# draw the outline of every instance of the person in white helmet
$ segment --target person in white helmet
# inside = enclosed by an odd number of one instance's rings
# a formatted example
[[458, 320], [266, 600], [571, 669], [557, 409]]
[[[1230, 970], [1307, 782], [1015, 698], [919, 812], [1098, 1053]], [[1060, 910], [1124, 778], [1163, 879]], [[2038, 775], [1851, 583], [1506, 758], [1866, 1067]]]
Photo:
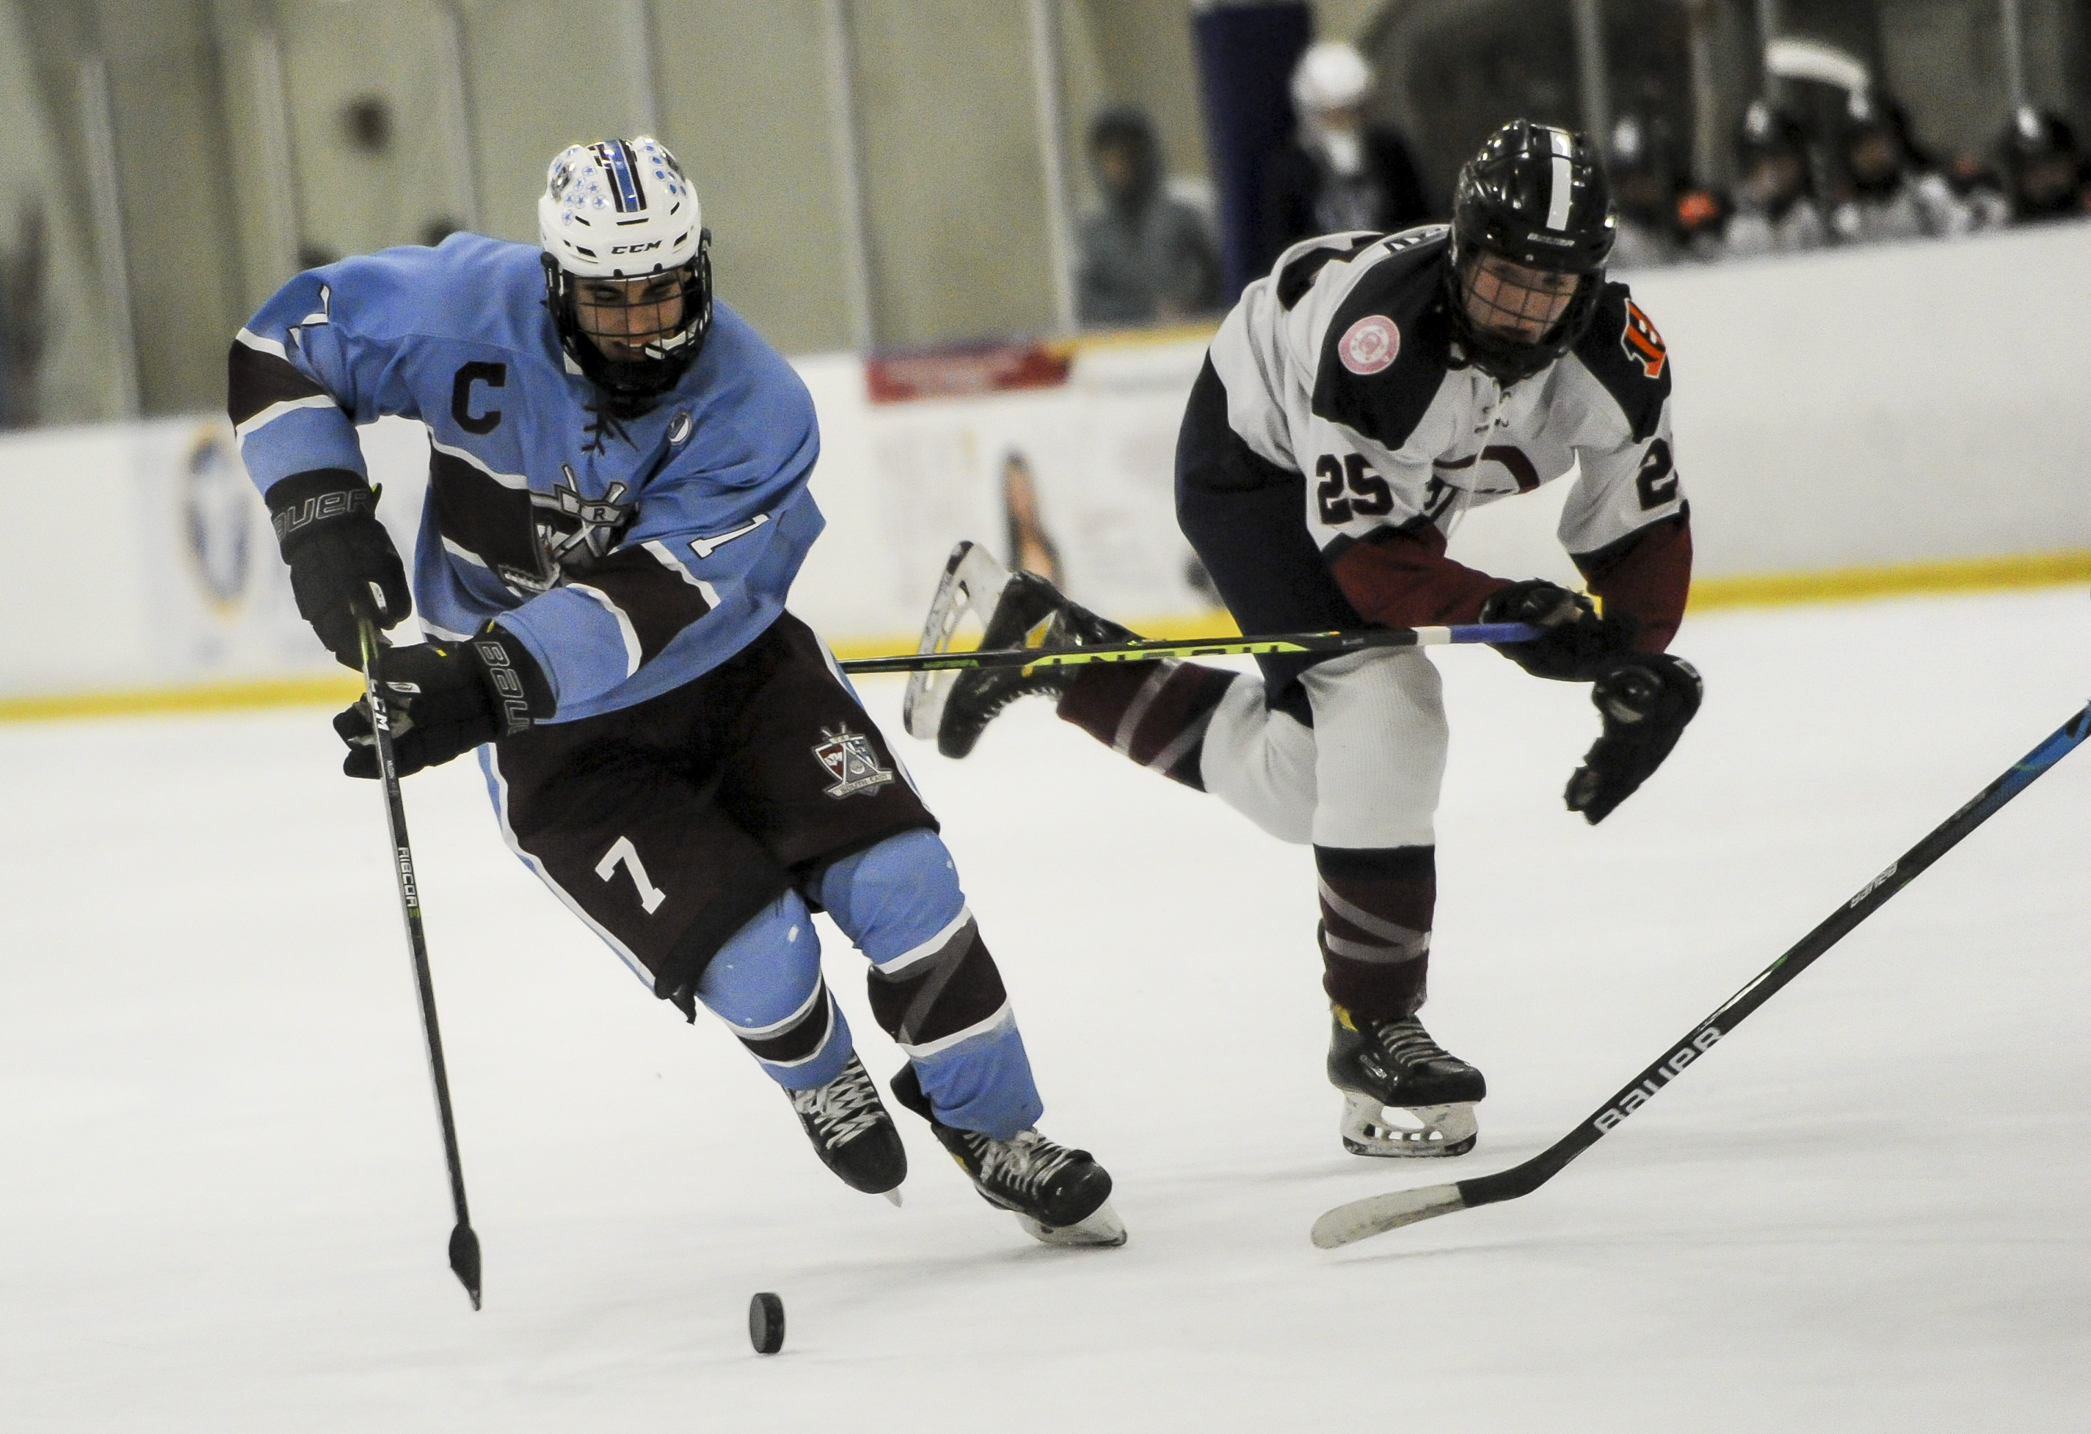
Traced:
[[1362, 230], [1397, 232], [1433, 217], [1404, 138], [1391, 126], [1366, 120], [1374, 83], [1373, 70], [1357, 49], [1348, 43], [1331, 41], [1310, 45], [1293, 72], [1291, 92], [1298, 124], [1291, 141], [1272, 153], [1263, 170], [1261, 225], [1256, 272], [1263, 271], [1294, 243], [1323, 234]]
[[[870, 960], [871, 1010], [908, 1058], [893, 1086], [986, 1196], [1048, 1244], [1121, 1244], [1103, 1167], [1037, 1132], [1042, 1106], [1001, 977], [967, 905], [935, 821], [819, 638], [784, 608], [791, 583], [824, 522], [806, 486], [820, 449], [814, 407], [793, 369], [714, 294], [710, 244], [697, 194], [667, 148], [646, 136], [569, 147], [551, 163], [534, 247], [467, 234], [332, 264], [294, 277], [240, 332], [229, 354], [229, 408], [248, 468], [271, 510], [300, 611], [341, 660], [356, 665], [361, 621], [389, 629], [417, 608], [429, 640], [382, 653], [401, 775], [477, 750], [504, 834], [517, 854], [654, 992], [693, 1018], [700, 1003], [722, 1019], [787, 1096], [822, 1162], [858, 1191], [893, 1193], [906, 1174], [905, 1148], [822, 977], [812, 911], [824, 909]], [[412, 588], [375, 509], [355, 426], [387, 414], [419, 419], [429, 434], [432, 462]], [[335, 718], [350, 776], [376, 776], [371, 713], [362, 702]]]

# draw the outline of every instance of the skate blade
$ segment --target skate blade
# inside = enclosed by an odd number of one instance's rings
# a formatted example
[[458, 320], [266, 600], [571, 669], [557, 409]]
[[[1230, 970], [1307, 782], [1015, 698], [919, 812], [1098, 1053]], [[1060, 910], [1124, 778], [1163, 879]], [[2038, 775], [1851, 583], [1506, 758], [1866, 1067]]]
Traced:
[[[958, 627], [968, 615], [978, 613], [978, 626], [983, 627], [1011, 573], [982, 547], [970, 541], [961, 541], [953, 550], [926, 617], [918, 645], [918, 653], [949, 652]], [[936, 740], [942, 714], [959, 671], [945, 670], [912, 673], [902, 701], [903, 726], [910, 735], [923, 740]]]
[[1045, 1244], [1060, 1247], [1115, 1247], [1124, 1245], [1128, 1238], [1128, 1231], [1107, 1200], [1081, 1222], [1067, 1227], [1049, 1227], [1030, 1217], [1020, 1214], [1016, 1217], [1021, 1227], [1034, 1238]]
[[[1430, 1158], [1460, 1156], [1473, 1149], [1479, 1137], [1473, 1102], [1406, 1108], [1384, 1106], [1373, 1097], [1347, 1091], [1340, 1130], [1344, 1146], [1351, 1154], [1379, 1158]], [[1389, 1118], [1390, 1111], [1410, 1118], [1410, 1124], [1398, 1124]]]

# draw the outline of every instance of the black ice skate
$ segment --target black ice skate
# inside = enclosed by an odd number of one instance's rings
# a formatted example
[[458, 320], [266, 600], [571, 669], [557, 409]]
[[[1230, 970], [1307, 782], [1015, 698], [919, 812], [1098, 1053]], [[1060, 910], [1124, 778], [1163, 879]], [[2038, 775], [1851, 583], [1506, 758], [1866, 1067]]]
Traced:
[[1022, 1229], [1043, 1243], [1062, 1246], [1117, 1246], [1126, 1243], [1127, 1231], [1108, 1202], [1112, 1179], [1088, 1152], [1063, 1147], [1030, 1128], [1005, 1141], [943, 1124], [935, 1118], [911, 1065], [895, 1076], [891, 1086], [898, 1101], [927, 1120], [936, 1136], [988, 1203], [1014, 1212]]
[[[961, 542], [953, 551], [926, 621], [918, 652], [948, 651], [955, 631], [969, 613], [981, 613], [985, 625], [980, 647], [1067, 646], [1134, 640], [1135, 634], [1069, 601], [1047, 579], [1025, 572], [1012, 574], [976, 543]], [[1074, 667], [1046, 667], [1030, 669], [1008, 668], [916, 673], [903, 700], [903, 722], [912, 736], [936, 739], [941, 755], [959, 759], [969, 755], [987, 724], [1012, 702], [1025, 695], [1063, 696], [1079, 674]]]
[[853, 1054], [841, 1072], [824, 1086], [786, 1092], [818, 1156], [843, 1182], [862, 1192], [886, 1195], [895, 1205], [900, 1203], [898, 1188], [907, 1173], [906, 1153], [897, 1129], [861, 1061]]
[[[1340, 1131], [1345, 1148], [1353, 1154], [1380, 1157], [1433, 1157], [1462, 1155], [1474, 1147], [1479, 1133], [1472, 1106], [1487, 1093], [1482, 1072], [1444, 1051], [1413, 1016], [1397, 1021], [1356, 1021], [1344, 1007], [1334, 1006], [1331, 1048], [1327, 1060], [1328, 1078], [1346, 1096]], [[1399, 1125], [1389, 1118], [1389, 1108], [1405, 1112], [1413, 1123]]]

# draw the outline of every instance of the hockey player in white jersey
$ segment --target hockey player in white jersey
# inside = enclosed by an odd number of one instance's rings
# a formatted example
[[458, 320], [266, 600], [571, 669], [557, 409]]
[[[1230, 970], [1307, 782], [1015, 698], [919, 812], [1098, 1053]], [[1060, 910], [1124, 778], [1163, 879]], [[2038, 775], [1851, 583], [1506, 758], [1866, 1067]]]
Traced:
[[[1568, 808], [1600, 822], [1662, 763], [1700, 703], [1700, 680], [1689, 664], [1663, 653], [1683, 615], [1692, 557], [1687, 508], [1671, 452], [1669, 356], [1654, 324], [1604, 272], [1614, 233], [1606, 183], [1591, 144], [1570, 132], [1517, 120], [1498, 131], [1459, 175], [1452, 227], [1333, 235], [1294, 245], [1224, 320], [1190, 398], [1177, 449], [1177, 504], [1182, 527], [1243, 633], [1484, 622], [1537, 623], [1544, 636], [1500, 650], [1538, 677], [1592, 683], [1602, 734], [1566, 787]], [[1483, 1074], [1439, 1047], [1421, 1024], [1433, 924], [1436, 811], [1448, 737], [1437, 672], [1421, 649], [1395, 647], [1332, 657], [1259, 657], [1260, 679], [1178, 661], [978, 671], [919, 681], [909, 729], [962, 758], [1006, 703], [1030, 692], [1056, 696], [1059, 714], [1143, 765], [1219, 797], [1281, 840], [1314, 846], [1325, 989], [1334, 1009], [1328, 1076], [1346, 1094], [1342, 1141], [1360, 1155], [1458, 1155], [1473, 1146]], [[1528, 493], [1575, 472], [1558, 533], [1601, 605], [1549, 582], [1492, 577], [1446, 557], [1446, 538], [1464, 510]], [[949, 576], [940, 604], [969, 595], [987, 614], [986, 646], [1099, 643], [1129, 635], [1030, 575], [985, 571], [976, 563]]]
[[[298, 275], [261, 309], [230, 349], [229, 407], [247, 465], [272, 511], [300, 610], [341, 660], [355, 665], [361, 618], [389, 629], [417, 608], [430, 642], [387, 649], [381, 660], [402, 776], [477, 748], [504, 833], [517, 853], [663, 1000], [717, 1014], [788, 1097], [821, 1160], [856, 1190], [893, 1193], [906, 1173], [905, 1149], [823, 980], [811, 911], [825, 908], [870, 961], [871, 1010], [908, 1057], [892, 1086], [987, 1197], [1048, 1244], [1122, 1243], [1102, 1166], [1037, 1131], [1042, 1106], [1010, 1003], [930, 813], [817, 637], [784, 608], [789, 585], [824, 523], [806, 486], [820, 447], [811, 399], [789, 365], [713, 294], [709, 241], [696, 195], [668, 150], [644, 136], [569, 148], [551, 163], [536, 247], [456, 234], [436, 248], [398, 248]], [[429, 432], [432, 464], [411, 596], [368, 480], [354, 425], [391, 413], [421, 420]], [[370, 713], [362, 703], [337, 717], [351, 776], [376, 777]]]

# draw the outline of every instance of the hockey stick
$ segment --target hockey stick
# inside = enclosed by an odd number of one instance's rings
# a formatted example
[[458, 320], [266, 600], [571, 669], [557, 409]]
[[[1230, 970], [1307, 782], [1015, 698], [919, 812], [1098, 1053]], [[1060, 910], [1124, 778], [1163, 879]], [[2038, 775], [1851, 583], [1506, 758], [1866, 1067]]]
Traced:
[[1540, 1154], [1508, 1170], [1455, 1183], [1409, 1189], [1347, 1203], [1325, 1212], [1314, 1224], [1311, 1237], [1319, 1248], [1332, 1248], [1436, 1216], [1530, 1194], [1651, 1099], [1749, 1015], [1945, 853], [2091, 735], [2091, 703], [1892, 864], [1643, 1071], [1580, 1126]]
[[418, 894], [399, 781], [396, 770], [389, 711], [378, 682], [380, 644], [376, 625], [366, 617], [358, 623], [366, 693], [394, 855], [393, 866], [415, 977], [435, 1096], [444, 1143], [456, 1223], [449, 1239], [449, 1265], [467, 1290], [475, 1312], [481, 1308], [481, 1256], [477, 1237], [470, 1224]]
[[839, 664], [846, 673], [863, 674], [1011, 667], [1054, 666], [1269, 653], [1337, 653], [1376, 648], [1531, 641], [1543, 632], [1533, 625], [1511, 623], [1409, 628], [1371, 628], [1348, 631], [1307, 632], [1247, 637], [1218, 637], [1177, 640], [1147, 639], [1072, 648], [1009, 648], [954, 652], [923, 652], [858, 659]]

